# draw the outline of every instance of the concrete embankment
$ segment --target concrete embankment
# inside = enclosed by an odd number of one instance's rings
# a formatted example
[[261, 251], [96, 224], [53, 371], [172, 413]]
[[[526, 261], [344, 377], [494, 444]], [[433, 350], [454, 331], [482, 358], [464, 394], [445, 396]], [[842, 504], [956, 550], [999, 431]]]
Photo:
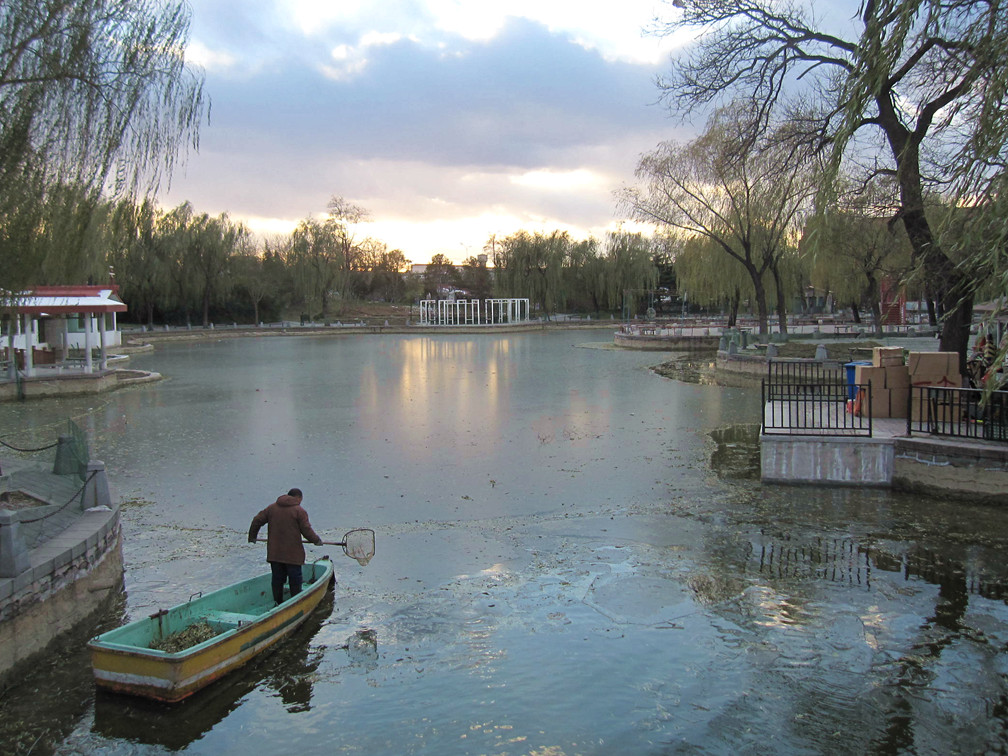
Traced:
[[15, 673], [63, 633], [79, 625], [100, 610], [122, 585], [123, 571], [119, 509], [111, 497], [103, 463], [90, 462], [83, 484], [77, 474], [61, 475], [16, 460], [0, 460], [0, 489], [9, 508], [12, 500], [34, 500], [35, 505], [0, 510], [0, 679]]
[[133, 385], [160, 380], [162, 376], [155, 372], [120, 368], [88, 374], [79, 371], [59, 373], [51, 372], [43, 373], [30, 377], [21, 377], [16, 381], [7, 381], [0, 383], [0, 402], [24, 399], [34, 399], [102, 393]]

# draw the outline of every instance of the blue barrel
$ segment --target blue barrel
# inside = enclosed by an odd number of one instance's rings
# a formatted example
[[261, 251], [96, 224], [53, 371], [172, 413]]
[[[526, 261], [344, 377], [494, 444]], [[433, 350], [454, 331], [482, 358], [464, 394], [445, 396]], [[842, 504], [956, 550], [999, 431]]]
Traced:
[[869, 360], [855, 361], [845, 363], [848, 392], [848, 399], [852, 402], [856, 397], [857, 390], [855, 376], [857, 365], [869, 366], [873, 363]]

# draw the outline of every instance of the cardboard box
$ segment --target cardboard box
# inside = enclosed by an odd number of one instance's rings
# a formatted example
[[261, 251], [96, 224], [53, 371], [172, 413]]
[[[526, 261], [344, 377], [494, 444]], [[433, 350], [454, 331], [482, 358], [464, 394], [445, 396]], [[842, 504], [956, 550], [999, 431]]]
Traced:
[[[958, 404], [951, 404], [942, 400], [946, 398], [941, 392], [936, 396], [931, 408], [931, 422], [957, 422], [960, 414]], [[928, 421], [928, 390], [913, 386], [910, 390], [911, 409], [911, 422]]]
[[907, 360], [907, 365], [909, 373], [912, 377], [917, 374], [941, 375], [958, 374], [959, 361], [957, 352], [909, 352]]
[[[870, 414], [871, 418], [886, 418], [890, 417], [890, 405], [891, 399], [890, 390], [883, 388], [875, 388], [874, 383], [871, 391]], [[865, 417], [869, 415], [869, 403], [866, 398], [862, 403], [861, 416]]]
[[934, 422], [941, 424], [959, 424], [961, 416], [961, 409], [959, 404], [949, 404], [938, 402], [935, 407]]
[[906, 388], [911, 385], [909, 371], [907, 367], [903, 364], [896, 366], [889, 366], [885, 368], [885, 384], [887, 388], [893, 389]]
[[855, 365], [855, 384], [861, 386], [870, 382], [873, 388], [885, 388], [885, 379], [886, 377], [885, 368], [863, 365]]
[[910, 396], [910, 387], [890, 388], [890, 417], [895, 418], [907, 418], [907, 406]]
[[962, 378], [957, 373], [947, 374], [937, 374], [919, 373], [909, 375], [911, 385], [916, 387], [927, 386], [934, 386], [950, 388], [962, 386]]
[[903, 365], [904, 363], [903, 351], [901, 347], [873, 347], [872, 367], [885, 367]]

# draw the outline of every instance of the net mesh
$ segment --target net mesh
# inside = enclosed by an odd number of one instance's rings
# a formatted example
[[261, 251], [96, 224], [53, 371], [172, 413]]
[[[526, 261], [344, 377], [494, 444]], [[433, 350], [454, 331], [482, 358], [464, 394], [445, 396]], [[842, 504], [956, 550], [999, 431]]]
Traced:
[[370, 529], [358, 529], [347, 532], [344, 538], [344, 550], [346, 555], [356, 560], [360, 565], [364, 566], [368, 564], [375, 552], [375, 540], [374, 531]]

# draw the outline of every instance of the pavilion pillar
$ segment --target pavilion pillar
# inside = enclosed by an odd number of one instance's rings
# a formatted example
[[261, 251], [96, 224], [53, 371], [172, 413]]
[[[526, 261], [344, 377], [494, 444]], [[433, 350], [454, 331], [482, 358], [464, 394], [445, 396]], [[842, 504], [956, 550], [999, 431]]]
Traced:
[[84, 326], [85, 346], [84, 350], [85, 364], [85, 372], [90, 374], [94, 372], [94, 368], [92, 354], [92, 334], [91, 313], [84, 313]]
[[16, 380], [16, 359], [14, 345], [15, 321], [20, 316], [12, 315], [8, 320], [7, 343], [7, 352], [9, 359], [8, 374], [9, 380]]
[[66, 362], [69, 357], [69, 316], [64, 316], [62, 320], [61, 362]]
[[97, 317], [99, 326], [99, 338], [100, 356], [99, 368], [102, 373], [107, 370], [108, 359], [106, 338], [105, 317], [103, 313], [97, 313]]
[[25, 347], [24, 370], [26, 377], [30, 377], [34, 376], [34, 365], [33, 361], [34, 341], [33, 319], [30, 314], [24, 314], [25, 324]]

